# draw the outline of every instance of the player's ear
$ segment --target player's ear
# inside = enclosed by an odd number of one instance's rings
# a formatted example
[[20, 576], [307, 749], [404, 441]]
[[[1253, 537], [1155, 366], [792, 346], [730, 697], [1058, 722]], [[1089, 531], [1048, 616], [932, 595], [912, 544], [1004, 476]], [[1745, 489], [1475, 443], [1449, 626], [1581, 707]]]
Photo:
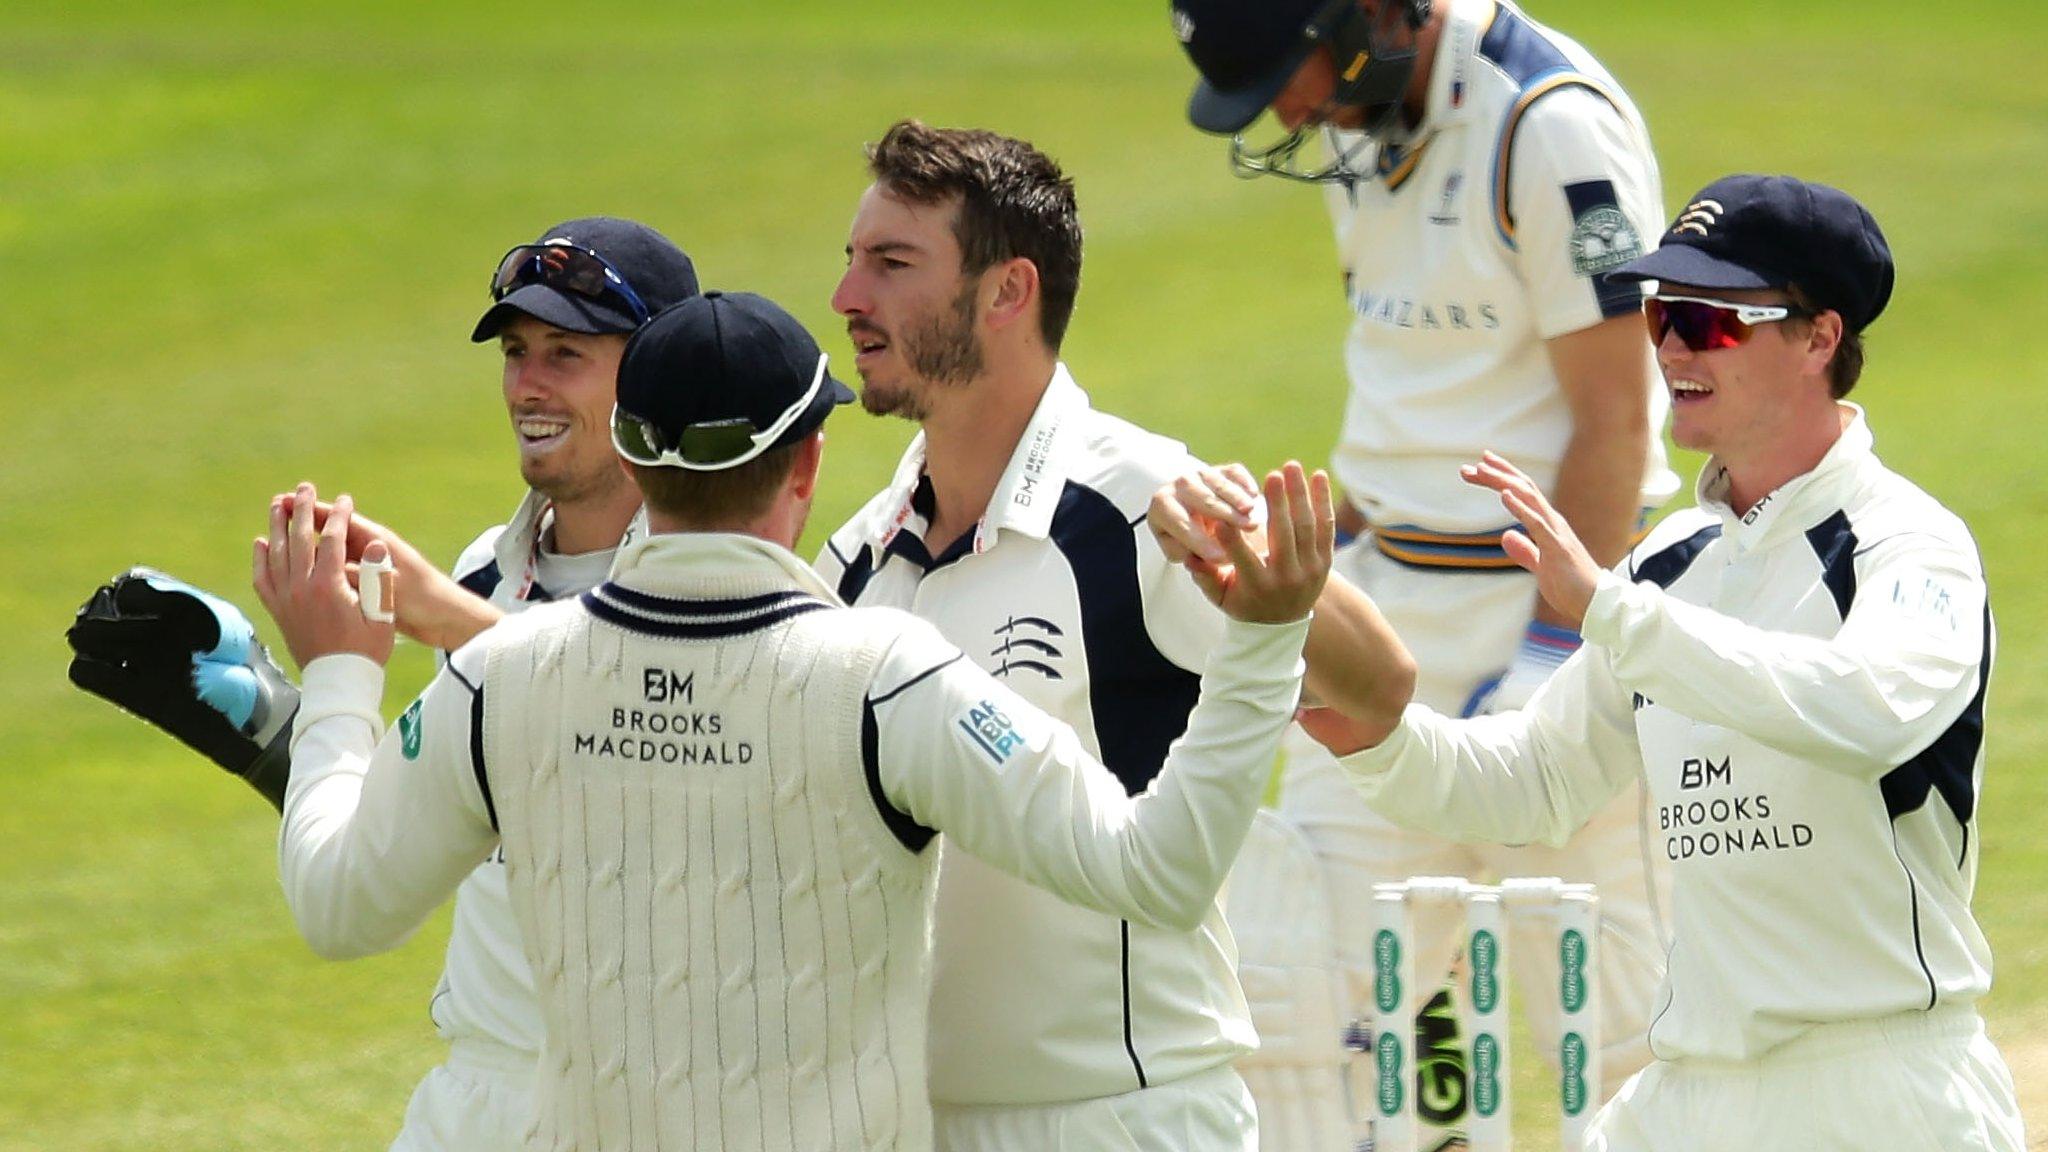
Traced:
[[1822, 310], [1812, 317], [1807, 327], [1806, 340], [1802, 352], [1810, 373], [1823, 377], [1828, 375], [1828, 367], [1843, 339], [1845, 330], [1843, 318], [1839, 312], [1832, 310]]
[[991, 330], [1000, 331], [1021, 322], [1035, 323], [1041, 293], [1039, 273], [1034, 263], [1026, 258], [1018, 257], [996, 264], [983, 273], [980, 291], [983, 303], [982, 315]]
[[824, 431], [820, 429], [794, 445], [795, 455], [789, 481], [791, 495], [799, 500], [808, 500], [814, 495], [821, 469], [824, 446]]

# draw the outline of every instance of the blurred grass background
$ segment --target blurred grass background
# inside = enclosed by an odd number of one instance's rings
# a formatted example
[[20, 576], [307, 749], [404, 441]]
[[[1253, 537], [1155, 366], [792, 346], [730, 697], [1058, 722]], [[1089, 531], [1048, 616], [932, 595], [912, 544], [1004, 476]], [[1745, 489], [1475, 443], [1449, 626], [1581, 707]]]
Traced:
[[[20, 648], [0, 670], [0, 732], [9, 802], [0, 807], [0, 1149], [384, 1148], [417, 1077], [440, 1057], [425, 1011], [447, 929], [444, 915], [396, 954], [350, 965], [321, 964], [296, 940], [274, 879], [275, 816], [234, 781], [66, 685], [61, 630], [94, 583], [145, 560], [253, 605], [247, 551], [268, 494], [310, 477], [448, 558], [521, 495], [492, 350], [465, 342], [497, 255], [558, 219], [603, 212], [648, 220], [690, 250], [707, 285], [758, 290], [793, 308], [843, 363], [850, 352], [827, 302], [864, 172], [859, 148], [901, 115], [1032, 138], [1077, 177], [1089, 255], [1067, 359], [1099, 404], [1224, 459], [1324, 458], [1345, 390], [1336, 351], [1346, 319], [1318, 195], [1300, 188], [1231, 179], [1220, 143], [1188, 130], [1180, 114], [1191, 75], [1168, 31], [1164, 5], [1045, 0], [847, 5], [792, 0], [581, 9], [526, 3], [424, 5], [81, 2], [0, 8], [0, 385], [18, 434], [0, 465], [0, 624]], [[1977, 905], [1999, 961], [1987, 1014], [2030, 1095], [2048, 1096], [2048, 845], [2032, 828], [2046, 801], [2048, 583], [2031, 560], [2048, 498], [2037, 442], [2048, 406], [2033, 325], [2048, 292], [2048, 81], [2037, 61], [2048, 17], [2018, 0], [1963, 6], [1743, 0], [1696, 7], [1531, 0], [1529, 12], [1585, 41], [1632, 90], [1652, 124], [1670, 204], [1728, 170], [1790, 171], [1850, 188], [1890, 233], [1902, 274], [1861, 388], [1886, 458], [1966, 516], [1984, 549], [2001, 627]], [[837, 420], [812, 543], [886, 479], [910, 429], [852, 414]], [[1526, 1058], [1516, 1085], [1533, 1147], [1547, 1086]], [[393, 705], [425, 680], [427, 655], [411, 648], [398, 660]]]

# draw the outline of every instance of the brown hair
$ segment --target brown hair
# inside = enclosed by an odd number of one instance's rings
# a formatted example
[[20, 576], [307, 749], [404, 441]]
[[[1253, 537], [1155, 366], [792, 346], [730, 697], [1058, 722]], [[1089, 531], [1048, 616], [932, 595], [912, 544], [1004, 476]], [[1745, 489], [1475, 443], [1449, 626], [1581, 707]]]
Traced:
[[[1865, 355], [1861, 333], [1851, 328], [1844, 316], [1841, 337], [1827, 367], [1831, 396], [1836, 399], [1842, 399], [1853, 389], [1863, 370]], [[1785, 290], [1790, 303], [1809, 318], [1821, 310], [1797, 284], [1787, 286]]]
[[913, 204], [933, 205], [958, 197], [960, 208], [954, 231], [962, 252], [962, 273], [975, 276], [1001, 261], [1023, 257], [1035, 265], [1040, 280], [1040, 333], [1049, 349], [1058, 351], [1072, 314], [1081, 272], [1082, 237], [1073, 185], [1054, 161], [1026, 142], [982, 130], [933, 128], [910, 118], [892, 125], [880, 141], [866, 148], [871, 175], [888, 193]]
[[629, 465], [648, 509], [693, 530], [713, 530], [741, 526], [768, 512], [790, 475], [801, 441], [771, 450], [743, 464], [718, 471], [698, 471], [668, 466]]

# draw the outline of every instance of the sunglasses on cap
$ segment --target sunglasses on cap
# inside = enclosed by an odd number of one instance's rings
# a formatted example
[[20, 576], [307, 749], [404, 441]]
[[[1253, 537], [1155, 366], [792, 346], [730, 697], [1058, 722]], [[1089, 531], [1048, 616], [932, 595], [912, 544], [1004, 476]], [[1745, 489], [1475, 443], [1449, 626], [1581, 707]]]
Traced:
[[564, 243], [520, 245], [510, 249], [501, 260], [491, 282], [492, 300], [500, 300], [518, 288], [531, 284], [540, 284], [595, 300], [613, 296], [626, 305], [637, 323], [645, 324], [652, 314], [621, 273], [594, 250]]
[[1784, 305], [1754, 305], [1697, 297], [1656, 295], [1644, 299], [1643, 312], [1653, 345], [1661, 345], [1667, 335], [1675, 330], [1687, 348], [1695, 353], [1736, 347], [1748, 340], [1756, 325], [1807, 315], [1805, 311]]
[[825, 381], [828, 357], [821, 353], [809, 389], [778, 416], [766, 429], [757, 429], [752, 420], [742, 417], [695, 423], [685, 426], [678, 444], [670, 446], [661, 430], [653, 422], [615, 406], [611, 420], [612, 442], [619, 455], [636, 465], [678, 467], [693, 471], [716, 471], [738, 466], [761, 456], [812, 405]]

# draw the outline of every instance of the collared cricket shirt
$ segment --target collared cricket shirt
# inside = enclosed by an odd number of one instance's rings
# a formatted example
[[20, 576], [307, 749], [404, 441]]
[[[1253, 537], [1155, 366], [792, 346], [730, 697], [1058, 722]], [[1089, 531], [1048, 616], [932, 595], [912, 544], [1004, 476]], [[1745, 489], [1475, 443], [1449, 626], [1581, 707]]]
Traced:
[[[912, 442], [892, 483], [831, 538], [816, 566], [850, 604], [901, 607], [928, 621], [970, 658], [1021, 696], [1068, 724], [1134, 795], [1152, 784], [1195, 699], [1196, 676], [1224, 621], [1181, 569], [1165, 560], [1142, 522], [1155, 488], [1197, 464], [1183, 446], [1095, 410], [1062, 364], [1041, 399], [978, 526], [957, 542], [925, 539], [932, 507], [920, 438]], [[970, 853], [952, 850], [941, 870], [935, 927], [931, 1091], [942, 1104], [1029, 1104], [1090, 1099], [1172, 1081], [1231, 1061], [1255, 1042], [1235, 970], [1235, 946], [1218, 908], [1194, 931], [1165, 931], [1072, 907], [1003, 874]]]
[[1969, 908], [1979, 857], [1976, 816], [1984, 775], [1984, 720], [1994, 637], [1980, 558], [1966, 526], [1932, 498], [1878, 462], [1861, 409], [1843, 403], [1845, 431], [1820, 463], [1738, 516], [1725, 501], [1726, 474], [1711, 460], [1699, 484], [1700, 511], [1674, 515], [1599, 587], [1585, 620], [1586, 644], [1521, 712], [1459, 724], [1414, 706], [1393, 738], [1343, 761], [1373, 805], [1391, 818], [1451, 834], [1505, 842], [1559, 841], [1638, 773], [1649, 790], [1657, 846], [1673, 867], [1674, 938], [1649, 1040], [1660, 1059], [1752, 1060], [1812, 1026], [1974, 1001], [1989, 989], [1990, 950]]
[[[1572, 432], [1571, 416], [1543, 342], [1640, 308], [1640, 286], [1606, 284], [1599, 275], [1644, 252], [1661, 232], [1664, 217], [1659, 175], [1646, 128], [1634, 105], [1605, 69], [1577, 43], [1533, 21], [1507, 0], [1450, 0], [1421, 125], [1405, 140], [1378, 145], [1355, 134], [1330, 132], [1326, 144], [1357, 176], [1326, 189], [1348, 303], [1354, 315], [1344, 352], [1351, 389], [1332, 466], [1346, 493], [1388, 537], [1487, 534], [1496, 543], [1503, 516], [1494, 494], [1460, 483], [1457, 469], [1490, 448], [1515, 461], [1548, 492]], [[1644, 507], [1657, 507], [1679, 486], [1654, 435], [1640, 493]], [[1667, 403], [1654, 371], [1645, 371], [1650, 428], [1662, 428]]]

